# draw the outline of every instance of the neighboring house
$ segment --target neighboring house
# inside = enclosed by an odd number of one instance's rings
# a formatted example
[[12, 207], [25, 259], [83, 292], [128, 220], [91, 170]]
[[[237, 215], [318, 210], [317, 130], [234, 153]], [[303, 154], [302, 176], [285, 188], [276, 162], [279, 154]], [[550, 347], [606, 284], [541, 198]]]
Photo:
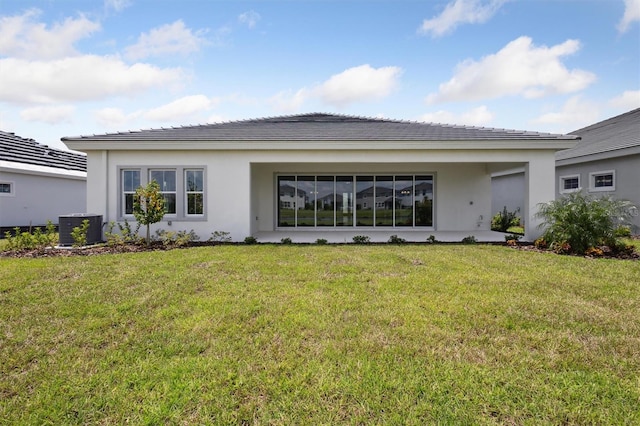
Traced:
[[57, 225], [59, 215], [81, 212], [85, 212], [86, 204], [86, 155], [52, 148], [38, 143], [31, 139], [26, 139], [7, 132], [0, 131], [0, 227], [3, 231], [17, 226], [24, 227], [45, 225], [49, 219]]
[[[618, 199], [629, 200], [640, 209], [640, 108], [625, 113], [569, 133], [581, 138], [574, 147], [556, 153], [555, 193], [557, 198], [574, 191], [582, 190], [590, 194], [606, 194]], [[522, 170], [515, 169], [493, 175], [493, 214], [501, 211], [505, 205], [510, 212], [524, 208], [524, 174]], [[636, 234], [640, 233], [640, 219], [637, 208], [633, 213], [632, 231]]]
[[[535, 224], [536, 205], [554, 199], [554, 156], [556, 151], [573, 147], [577, 137], [508, 130], [421, 123], [314, 113], [206, 125], [61, 138], [69, 148], [88, 153], [87, 211], [103, 216], [105, 222], [133, 221], [132, 202], [135, 188], [154, 179], [159, 182], [167, 202], [167, 211], [162, 223], [156, 224], [156, 229], [192, 230], [205, 240], [215, 231], [229, 232], [234, 241], [241, 241], [247, 236], [302, 239], [312, 234], [331, 240], [348, 233], [355, 235], [370, 235], [402, 231], [413, 235], [418, 242], [435, 232], [457, 232], [463, 235], [490, 235], [491, 199], [491, 175], [495, 172], [521, 166], [526, 170], [525, 213], [530, 222]], [[538, 230], [532, 226], [525, 237], [534, 239]], [[364, 207], [365, 194], [370, 202]]]

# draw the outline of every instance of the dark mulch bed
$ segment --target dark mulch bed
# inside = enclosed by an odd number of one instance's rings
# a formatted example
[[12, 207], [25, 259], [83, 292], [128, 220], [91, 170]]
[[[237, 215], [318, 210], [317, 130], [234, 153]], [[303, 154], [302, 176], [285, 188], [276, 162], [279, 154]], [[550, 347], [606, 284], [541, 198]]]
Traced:
[[[6, 251], [0, 252], [0, 257], [17, 258], [65, 257], [74, 256], [88, 256], [123, 253], [131, 253], [153, 251], [162, 251], [204, 246], [214, 246], [224, 244], [244, 244], [239, 243], [199, 242], [191, 242], [187, 244], [179, 246], [173, 245], [165, 245], [160, 242], [153, 242], [149, 246], [142, 244], [131, 244], [113, 245], [111, 246], [102, 244], [80, 248], [52, 248], [28, 250]], [[615, 253], [607, 247], [600, 247], [601, 254], [579, 255], [570, 255], [573, 256], [595, 259], [604, 258], [630, 260], [640, 260], [640, 253], [636, 251], [632, 253]], [[538, 252], [545, 253], [554, 253], [553, 251], [537, 248], [532, 243], [524, 242], [516, 243], [489, 243], [493, 245], [505, 245], [517, 250]], [[431, 243], [418, 243], [422, 246]], [[640, 237], [635, 237], [635, 239], [640, 239]]]

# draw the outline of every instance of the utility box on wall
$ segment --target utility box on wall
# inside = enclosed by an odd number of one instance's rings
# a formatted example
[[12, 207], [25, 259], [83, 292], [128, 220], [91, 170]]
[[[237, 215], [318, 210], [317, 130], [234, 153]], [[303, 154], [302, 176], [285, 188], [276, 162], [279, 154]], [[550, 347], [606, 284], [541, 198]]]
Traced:
[[74, 228], [82, 226], [84, 219], [89, 220], [89, 226], [87, 232], [87, 245], [95, 244], [103, 241], [102, 236], [102, 215], [91, 214], [87, 213], [76, 213], [72, 214], [64, 215], [59, 216], [59, 246], [72, 246], [74, 243], [72, 232]]

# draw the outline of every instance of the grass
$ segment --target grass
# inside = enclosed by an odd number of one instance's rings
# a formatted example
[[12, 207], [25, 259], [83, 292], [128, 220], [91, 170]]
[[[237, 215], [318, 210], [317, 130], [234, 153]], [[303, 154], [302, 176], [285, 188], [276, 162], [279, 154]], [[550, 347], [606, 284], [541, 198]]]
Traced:
[[237, 245], [130, 254], [64, 258], [0, 259], [0, 418], [3, 424], [303, 424], [640, 424], [640, 262], [573, 257], [521, 251], [495, 246], [433, 245], [346, 246]]

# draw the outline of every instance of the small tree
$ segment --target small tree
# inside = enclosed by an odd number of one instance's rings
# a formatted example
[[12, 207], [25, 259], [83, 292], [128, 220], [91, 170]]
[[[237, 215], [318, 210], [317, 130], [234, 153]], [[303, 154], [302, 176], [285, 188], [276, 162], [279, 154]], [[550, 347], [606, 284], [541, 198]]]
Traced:
[[626, 225], [631, 216], [631, 210], [633, 206], [630, 202], [622, 200], [614, 200], [609, 196], [595, 197], [579, 192], [574, 192], [562, 198], [539, 205], [538, 217], [544, 219], [540, 226], [545, 228], [543, 238], [550, 247], [564, 247], [569, 246], [566, 251], [582, 254], [589, 249], [601, 245], [606, 245], [612, 248], [616, 248], [620, 242], [617, 231], [621, 227]]
[[133, 213], [139, 224], [146, 225], [146, 244], [150, 245], [150, 225], [159, 222], [163, 217], [165, 213], [164, 206], [164, 198], [160, 190], [159, 184], [154, 179], [144, 187], [141, 186], [137, 188], [134, 197]]

